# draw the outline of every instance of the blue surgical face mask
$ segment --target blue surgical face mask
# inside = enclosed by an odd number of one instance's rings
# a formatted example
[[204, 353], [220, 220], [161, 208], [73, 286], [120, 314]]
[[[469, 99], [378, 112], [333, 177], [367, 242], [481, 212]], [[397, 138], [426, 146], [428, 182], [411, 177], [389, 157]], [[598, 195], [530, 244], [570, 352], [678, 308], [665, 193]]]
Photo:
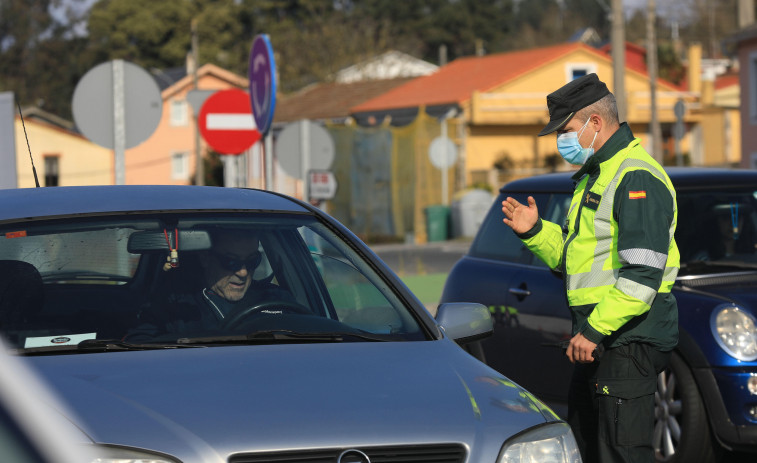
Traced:
[[566, 132], [557, 136], [557, 147], [560, 154], [568, 163], [575, 165], [583, 165], [590, 156], [594, 154], [593, 145], [597, 135], [596, 131], [591, 144], [588, 148], [583, 148], [580, 143], [579, 139], [588, 125], [589, 119], [586, 122], [579, 132]]

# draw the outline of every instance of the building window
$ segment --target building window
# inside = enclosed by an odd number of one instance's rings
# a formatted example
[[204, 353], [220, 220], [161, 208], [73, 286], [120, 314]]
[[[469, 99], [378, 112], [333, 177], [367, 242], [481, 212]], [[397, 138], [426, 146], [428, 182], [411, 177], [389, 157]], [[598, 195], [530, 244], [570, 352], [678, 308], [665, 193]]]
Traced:
[[51, 186], [59, 186], [59, 156], [55, 155], [51, 156], [44, 156], [44, 185], [48, 187]]
[[566, 66], [566, 81], [569, 82], [575, 79], [579, 78], [588, 74], [596, 72], [596, 65], [592, 63], [568, 63]]
[[172, 126], [186, 126], [188, 123], [188, 106], [186, 100], [172, 100], [170, 106], [170, 122]]
[[172, 173], [171, 175], [173, 180], [185, 180], [189, 178], [189, 158], [190, 156], [188, 152], [178, 152], [172, 154], [171, 163], [171, 169]]
[[749, 64], [748, 68], [749, 74], [748, 78], [749, 80], [749, 93], [748, 97], [749, 101], [749, 117], [751, 125], [757, 125], [757, 51], [749, 53]]

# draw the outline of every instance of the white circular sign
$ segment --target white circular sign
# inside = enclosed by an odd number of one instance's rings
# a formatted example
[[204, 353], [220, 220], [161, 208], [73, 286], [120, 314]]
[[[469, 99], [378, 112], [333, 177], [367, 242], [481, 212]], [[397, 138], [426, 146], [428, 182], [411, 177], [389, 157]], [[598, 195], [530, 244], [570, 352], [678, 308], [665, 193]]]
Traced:
[[[335, 150], [333, 139], [325, 128], [308, 120], [302, 120], [287, 125], [277, 137], [275, 150], [278, 162], [283, 170], [290, 176], [298, 178], [303, 178], [303, 158], [307, 155], [307, 170], [329, 170], [334, 160]], [[301, 136], [305, 133], [306, 140]]]
[[429, 150], [429, 156], [432, 164], [439, 169], [446, 169], [454, 165], [457, 159], [457, 148], [453, 142], [449, 138], [440, 136], [432, 140]]
[[[75, 122], [79, 130], [92, 142], [109, 149], [115, 149], [115, 132], [114, 115], [115, 111], [114, 92], [123, 91], [123, 123], [125, 130], [125, 149], [132, 148], [147, 139], [156, 129], [161, 119], [163, 102], [159, 88], [152, 76], [142, 68], [132, 63], [123, 62], [123, 75], [118, 78], [114, 75], [114, 61], [109, 61], [96, 66], [88, 71], [78, 82], [73, 95], [72, 109]], [[118, 87], [122, 84], [123, 88]]]

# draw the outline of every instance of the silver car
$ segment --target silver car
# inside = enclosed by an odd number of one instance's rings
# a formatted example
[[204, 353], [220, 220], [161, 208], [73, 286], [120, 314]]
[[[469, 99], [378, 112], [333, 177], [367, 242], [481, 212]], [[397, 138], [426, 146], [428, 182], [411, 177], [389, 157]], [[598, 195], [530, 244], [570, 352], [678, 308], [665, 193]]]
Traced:
[[0, 461], [7, 463], [81, 463], [95, 460], [95, 455], [87, 452], [93, 449], [87, 436], [71, 422], [73, 414], [40, 380], [22, 361], [6, 354], [4, 341], [0, 340], [0, 427]]
[[0, 191], [0, 327], [13, 351], [44, 377], [72, 410], [70, 419], [85, 434], [100, 462], [336, 462], [580, 462], [571, 429], [533, 395], [466, 353], [460, 345], [492, 334], [491, 316], [485, 306], [461, 303], [442, 305], [434, 319], [392, 271], [350, 231], [317, 209], [291, 198], [265, 191], [204, 187], [115, 186], [46, 188]]

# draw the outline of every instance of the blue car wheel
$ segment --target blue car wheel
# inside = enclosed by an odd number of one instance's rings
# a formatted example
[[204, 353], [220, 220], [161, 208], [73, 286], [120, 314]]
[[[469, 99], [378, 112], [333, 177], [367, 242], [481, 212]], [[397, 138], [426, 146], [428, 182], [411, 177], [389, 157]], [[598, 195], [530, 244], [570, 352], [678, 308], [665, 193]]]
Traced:
[[713, 448], [711, 431], [702, 399], [691, 372], [681, 357], [675, 351], [672, 355], [669, 367], [658, 376], [658, 387], [655, 396], [656, 401], [654, 443], [657, 461], [673, 463], [695, 461], [704, 463], [717, 461]]

